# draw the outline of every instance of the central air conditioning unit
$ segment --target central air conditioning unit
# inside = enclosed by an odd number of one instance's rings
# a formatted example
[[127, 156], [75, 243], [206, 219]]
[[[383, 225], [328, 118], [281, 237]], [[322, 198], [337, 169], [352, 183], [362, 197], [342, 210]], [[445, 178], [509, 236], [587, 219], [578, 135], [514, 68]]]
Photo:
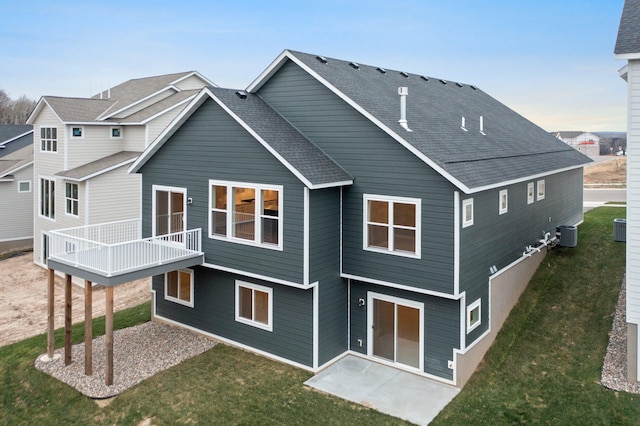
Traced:
[[575, 226], [561, 225], [556, 228], [556, 235], [559, 241], [559, 246], [564, 247], [577, 247], [577, 227]]

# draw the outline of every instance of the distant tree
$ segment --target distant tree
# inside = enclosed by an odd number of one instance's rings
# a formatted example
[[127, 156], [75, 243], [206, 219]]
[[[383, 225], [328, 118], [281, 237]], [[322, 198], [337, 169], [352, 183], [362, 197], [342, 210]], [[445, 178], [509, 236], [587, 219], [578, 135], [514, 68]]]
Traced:
[[0, 124], [5, 125], [11, 125], [24, 124], [35, 107], [36, 101], [30, 99], [23, 95], [19, 98], [13, 101], [3, 89], [0, 89]]

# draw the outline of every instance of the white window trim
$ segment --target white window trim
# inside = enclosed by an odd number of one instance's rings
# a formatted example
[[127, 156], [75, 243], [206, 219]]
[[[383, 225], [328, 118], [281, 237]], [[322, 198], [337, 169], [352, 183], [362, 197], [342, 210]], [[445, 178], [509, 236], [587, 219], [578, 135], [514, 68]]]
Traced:
[[[509, 190], [505, 189], [499, 191], [499, 213], [500, 215], [504, 214], [508, 212], [508, 191]], [[503, 198], [505, 202], [503, 207]]]
[[[468, 306], [467, 307], [467, 334], [473, 330], [481, 325], [482, 321], [481, 302], [481, 297]], [[471, 324], [471, 312], [478, 308], [478, 319], [475, 323]]]
[[46, 219], [55, 222], [56, 218], [56, 199], [55, 201], [56, 196], [55, 189], [54, 192], [53, 201], [54, 205], [53, 212], [53, 217], [44, 215], [42, 213], [42, 203], [43, 199], [42, 188], [42, 180], [47, 180], [50, 182], [56, 183], [56, 180], [57, 179], [43, 176], [40, 176], [38, 180], [38, 207], [37, 205], [38, 212], [38, 216]]
[[[40, 126], [38, 135], [39, 139], [39, 151], [40, 153], [51, 154], [57, 154], [58, 150], [59, 139], [58, 128], [57, 126]], [[47, 128], [56, 129], [56, 150], [51, 149], [53, 150], [42, 149], [42, 141], [41, 130]]]
[[[284, 217], [283, 205], [284, 195], [283, 186], [232, 181], [223, 181], [209, 179], [208, 235], [209, 238], [281, 251], [283, 250], [283, 241]], [[233, 196], [232, 191], [233, 187], [251, 188], [255, 190], [255, 204], [256, 208], [255, 215], [255, 227], [254, 240], [232, 237], [231, 232], [233, 224]], [[262, 215], [259, 208], [262, 204], [262, 190], [271, 190], [278, 191], [278, 244], [263, 243], [259, 240], [262, 234]], [[227, 222], [226, 226], [227, 232], [226, 236], [219, 235], [213, 233], [212, 222], [214, 205], [215, 201], [212, 196], [212, 186], [226, 186], [227, 190], [227, 207], [226, 216]]]
[[527, 203], [529, 204], [533, 204], [535, 201], [535, 191], [534, 184], [535, 183], [531, 182], [527, 184]]
[[543, 200], [545, 198], [546, 190], [545, 184], [545, 180], [541, 180], [537, 181], [537, 189], [536, 193], [537, 193], [536, 197], [537, 201]]
[[[190, 301], [188, 302], [178, 298], [170, 296], [168, 296], [168, 271], [164, 275], [164, 298], [169, 301], [187, 306], [193, 308], [194, 306], [194, 271], [191, 269], [181, 269], [177, 272], [184, 272], [189, 274], [190, 284]], [[173, 270], [169, 272], [174, 272]], [[180, 277], [180, 274], [177, 276]]]
[[[75, 217], [79, 217], [80, 207], [79, 199], [80, 197], [80, 188], [79, 184], [72, 182], [65, 182], [65, 192], [64, 196], [65, 202], [65, 214], [69, 216]], [[67, 184], [76, 185], [78, 198], [76, 199], [67, 196]], [[70, 200], [76, 203], [78, 212], [77, 214], [68, 211], [68, 201]]]
[[157, 203], [156, 199], [158, 191], [181, 193], [183, 194], [183, 230], [187, 231], [187, 189], [180, 187], [174, 187], [159, 185], [152, 185], [152, 236], [156, 236], [157, 225], [156, 221], [157, 219], [156, 215]]
[[[471, 198], [463, 200], [462, 205], [462, 226], [463, 228], [474, 225], [474, 211], [473, 198]], [[469, 218], [466, 217], [466, 208], [467, 206], [471, 206], [471, 217]]]
[[[235, 285], [235, 321], [259, 328], [269, 331], [273, 331], [273, 289], [271, 288], [243, 281], [236, 280]], [[268, 294], [268, 317], [267, 324], [262, 323], [242, 317], [240, 315], [240, 309], [239, 305], [240, 297], [240, 287], [250, 288], [252, 291], [252, 298], [255, 290], [263, 292]], [[251, 303], [254, 308], [256, 303]]]
[[[84, 126], [70, 126], [70, 135], [71, 139], [84, 139]], [[79, 136], [74, 136], [73, 131], [74, 128], [79, 128], [81, 132], [81, 135]]]
[[[363, 250], [405, 257], [416, 258], [421, 259], [421, 199], [393, 196], [369, 194], [363, 194]], [[416, 209], [415, 218], [416, 222], [415, 231], [416, 236], [415, 247], [415, 253], [403, 251], [394, 251], [392, 247], [386, 249], [384, 248], [369, 246], [368, 235], [368, 201], [377, 201], [388, 202], [390, 206], [389, 208], [392, 209], [391, 205], [397, 202], [399, 203], [414, 204]], [[389, 244], [393, 246], [393, 238], [389, 237]], [[390, 210], [389, 220], [393, 217]], [[390, 233], [394, 226], [389, 226]]]
[[[122, 126], [111, 126], [109, 130], [109, 135], [110, 139], [122, 139], [124, 131]], [[119, 129], [120, 131], [120, 135], [118, 136], [113, 136], [113, 130], [115, 129]]]
[[[29, 180], [24, 180], [22, 181], [18, 181], [18, 184], [17, 189], [18, 193], [28, 193], [32, 192], [32, 188], [31, 181]], [[21, 185], [25, 183], [29, 184], [28, 185], [28, 189], [26, 190], [21, 190]]]

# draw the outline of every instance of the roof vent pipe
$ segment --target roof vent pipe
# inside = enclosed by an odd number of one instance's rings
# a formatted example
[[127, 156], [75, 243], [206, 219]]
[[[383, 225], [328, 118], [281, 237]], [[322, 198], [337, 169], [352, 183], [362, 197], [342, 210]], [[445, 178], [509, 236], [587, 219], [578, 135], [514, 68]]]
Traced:
[[408, 94], [408, 87], [398, 87], [398, 93], [400, 96], [400, 119], [398, 122], [406, 131], [411, 131], [408, 126], [406, 111], [406, 101]]
[[469, 131], [466, 128], [466, 121], [464, 116], [462, 116], [461, 119], [461, 130], [466, 131], [464, 132]]
[[480, 116], [479, 118], [480, 130], [480, 134], [485, 135], [483, 125], [483, 116]]

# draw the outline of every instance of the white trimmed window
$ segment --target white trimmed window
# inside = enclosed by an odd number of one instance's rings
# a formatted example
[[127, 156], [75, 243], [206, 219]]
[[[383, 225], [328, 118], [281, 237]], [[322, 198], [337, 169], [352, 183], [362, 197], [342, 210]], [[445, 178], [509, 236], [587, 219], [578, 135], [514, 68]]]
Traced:
[[194, 306], [193, 299], [194, 285], [194, 272], [190, 269], [183, 269], [181, 270], [172, 271], [165, 274], [165, 299], [177, 303], [192, 307]]
[[40, 130], [40, 150], [43, 152], [57, 152], [57, 127], [41, 127]]
[[503, 214], [508, 212], [508, 191], [509, 190], [505, 189], [499, 192], [499, 214]]
[[71, 127], [71, 137], [74, 139], [79, 139], [83, 138], [83, 134], [84, 128], [81, 126]]
[[541, 180], [537, 181], [537, 201], [543, 200], [545, 197], [545, 180]]
[[227, 182], [210, 180], [209, 213], [209, 237], [262, 246], [267, 248], [282, 249], [282, 218], [283, 188], [279, 186]]
[[531, 182], [527, 184], [527, 203], [530, 204], [534, 203], [535, 199], [534, 184], [535, 183]]
[[468, 306], [467, 307], [467, 333], [469, 333], [476, 328], [481, 325], [481, 299], [478, 299]]
[[250, 325], [270, 331], [273, 331], [273, 289], [255, 284], [240, 281], [236, 281], [235, 290], [235, 317], [236, 321]]
[[55, 182], [56, 181], [44, 178], [40, 178], [40, 187], [39, 197], [40, 210], [39, 208], [40, 215], [51, 219], [55, 219]]
[[473, 225], [474, 221], [473, 198], [469, 198], [462, 201], [462, 228], [467, 227]]
[[66, 182], [65, 187], [65, 195], [66, 213], [74, 216], [78, 216], [78, 184]]
[[118, 139], [122, 138], [122, 135], [123, 131], [122, 127], [118, 126], [119, 127], [111, 127], [110, 130], [110, 138], [113, 139]]
[[19, 181], [18, 184], [18, 192], [21, 193], [31, 192], [31, 181], [27, 181]]
[[421, 199], [364, 194], [364, 243], [362, 247], [366, 250], [375, 251], [411, 257], [420, 257], [421, 249], [421, 203]]

